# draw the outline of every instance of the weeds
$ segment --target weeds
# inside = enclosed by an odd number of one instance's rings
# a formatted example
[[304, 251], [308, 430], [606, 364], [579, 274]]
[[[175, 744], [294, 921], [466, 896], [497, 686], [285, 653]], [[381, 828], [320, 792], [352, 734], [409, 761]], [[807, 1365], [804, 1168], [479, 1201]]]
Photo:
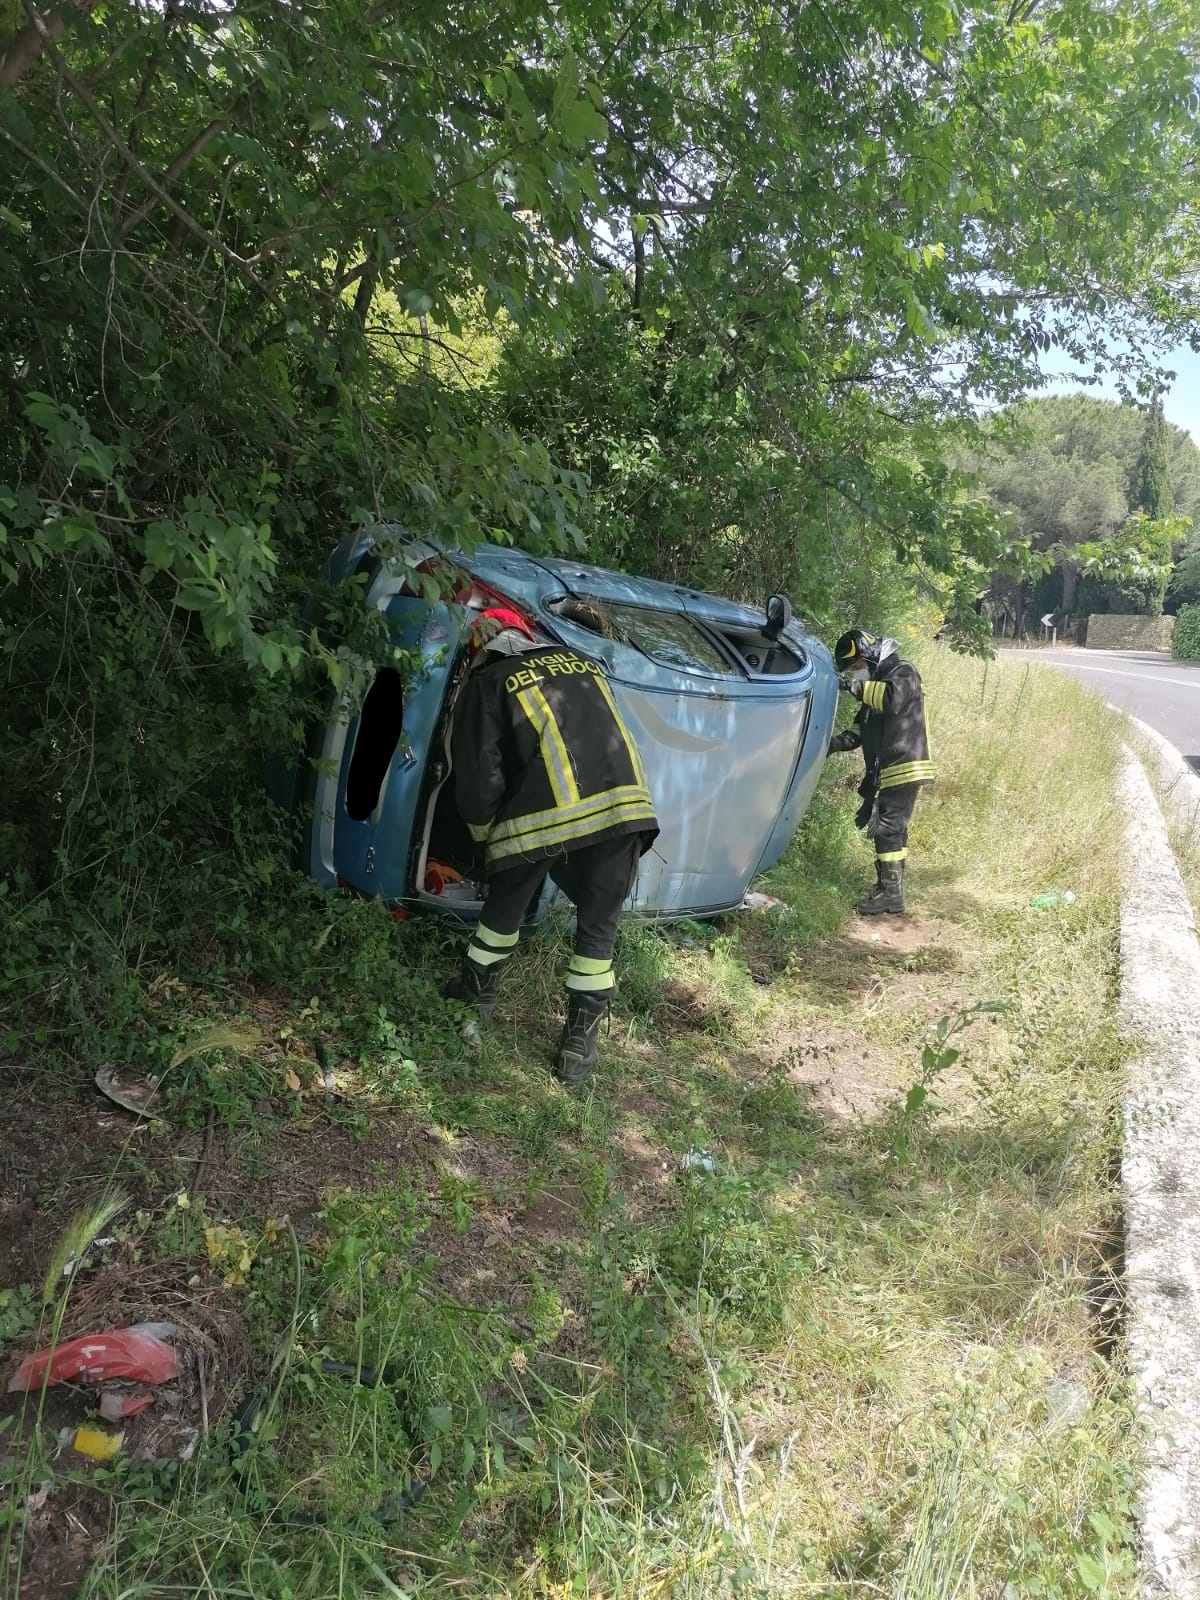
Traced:
[[[796, 843], [765, 883], [783, 909], [718, 923], [622, 928], [613, 1029], [594, 1086], [570, 1096], [547, 1075], [559, 1023], [568, 927], [560, 920], [523, 943], [505, 980], [495, 1026], [474, 1058], [437, 994], [457, 942], [431, 924], [394, 925], [379, 909], [280, 884], [260, 915], [191, 966], [128, 963], [89, 1000], [82, 978], [63, 1009], [51, 1008], [42, 1049], [113, 1048], [171, 1073], [161, 1133], [116, 1163], [137, 1190], [138, 1218], [119, 1230], [125, 1259], [196, 1285], [246, 1336], [240, 1365], [203, 1448], [189, 1464], [119, 1460], [87, 1482], [109, 1505], [84, 1592], [94, 1600], [187, 1593], [329, 1596], [889, 1595], [895, 1600], [1132, 1599], [1129, 1402], [1118, 1364], [1100, 1360], [1088, 1283], [1104, 1262], [1121, 1060], [1113, 1020], [1119, 827], [1111, 782], [1120, 756], [1109, 715], [1072, 683], [932, 653], [924, 664], [939, 782], [917, 806], [905, 930], [866, 928], [847, 919], [870, 868], [870, 849], [853, 828], [853, 760], [831, 763]], [[36, 1435], [0, 1435], [12, 1546], [37, 1554], [29, 1493], [51, 1473]], [[216, 1121], [207, 1175], [219, 1194], [159, 1173], [157, 1152]], [[34, 1293], [0, 1288], [0, 1336], [15, 1353], [29, 1347]], [[1039, 913], [1029, 903], [1042, 889], [1072, 887], [1074, 905]]]
[[980, 1002], [943, 1017], [936, 1023], [933, 1040], [922, 1047], [919, 1076], [908, 1088], [896, 1119], [892, 1139], [892, 1155], [901, 1168], [910, 1165], [909, 1144], [918, 1133], [928, 1131], [934, 1117], [945, 1113], [948, 1108], [938, 1103], [936, 1097], [937, 1081], [959, 1061], [962, 1052], [948, 1041], [967, 1029], [977, 1016], [1004, 1012], [1008, 1007], [1003, 1003]]

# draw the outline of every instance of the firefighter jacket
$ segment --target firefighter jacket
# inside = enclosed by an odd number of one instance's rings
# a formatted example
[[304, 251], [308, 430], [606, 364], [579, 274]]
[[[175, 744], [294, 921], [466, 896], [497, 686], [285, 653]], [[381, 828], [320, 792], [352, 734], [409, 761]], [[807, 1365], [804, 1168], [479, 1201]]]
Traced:
[[870, 801], [882, 790], [934, 781], [934, 771], [930, 756], [920, 675], [914, 665], [893, 654], [882, 661], [862, 687], [862, 705], [851, 727], [831, 740], [829, 750], [834, 753], [862, 747], [866, 772], [858, 793]]
[[657, 836], [658, 826], [639, 751], [617, 710], [609, 684], [598, 664], [566, 647], [550, 644], [510, 657], [487, 652], [471, 671], [455, 714], [451, 748], [458, 808], [475, 841], [486, 844], [487, 870], [537, 861], [623, 834], [641, 833], [643, 853]]

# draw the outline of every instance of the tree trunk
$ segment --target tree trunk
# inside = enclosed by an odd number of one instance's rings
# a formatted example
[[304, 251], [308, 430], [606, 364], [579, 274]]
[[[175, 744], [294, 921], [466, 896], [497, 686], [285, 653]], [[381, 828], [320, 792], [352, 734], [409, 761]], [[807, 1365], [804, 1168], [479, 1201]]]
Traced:
[[[61, 13], [53, 10], [31, 15], [31, 20], [12, 37], [0, 56], [0, 93], [14, 88], [43, 51], [46, 41], [57, 44], [65, 32], [65, 20]], [[98, 0], [73, 0], [72, 8], [81, 19], [86, 19], [96, 7]]]
[[1078, 568], [1071, 562], [1064, 560], [1061, 564], [1062, 569], [1063, 583], [1062, 612], [1068, 616], [1073, 614], [1079, 579]]

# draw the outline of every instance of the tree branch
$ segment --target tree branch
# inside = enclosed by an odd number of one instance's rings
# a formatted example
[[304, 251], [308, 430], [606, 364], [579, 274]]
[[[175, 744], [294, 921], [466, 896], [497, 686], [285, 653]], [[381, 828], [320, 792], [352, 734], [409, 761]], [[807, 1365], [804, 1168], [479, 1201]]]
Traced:
[[140, 161], [106, 116], [93, 95], [73, 74], [47, 32], [43, 20], [34, 9], [31, 0], [21, 0], [23, 8], [42, 37], [44, 46], [54, 63], [58, 74], [91, 115], [113, 147], [132, 170], [144, 187], [168, 208], [182, 226], [246, 277], [259, 292], [274, 303], [275, 298], [245, 261], [194, 218], [158, 182]]
[[[38, 14], [25, 7], [31, 19], [12, 38], [0, 57], [0, 92], [12, 90], [44, 50], [48, 42], [55, 43], [64, 35], [66, 24], [63, 14], [58, 10]], [[99, 0], [73, 0], [72, 8], [81, 19], [86, 19], [95, 8]]]
[[[163, 174], [162, 183], [172, 182], [179, 177], [226, 126], [224, 116], [212, 121], [181, 149], [168, 165]], [[119, 224], [117, 232], [119, 238], [125, 239], [152, 210], [155, 203], [154, 197], [143, 202], [126, 216]]]

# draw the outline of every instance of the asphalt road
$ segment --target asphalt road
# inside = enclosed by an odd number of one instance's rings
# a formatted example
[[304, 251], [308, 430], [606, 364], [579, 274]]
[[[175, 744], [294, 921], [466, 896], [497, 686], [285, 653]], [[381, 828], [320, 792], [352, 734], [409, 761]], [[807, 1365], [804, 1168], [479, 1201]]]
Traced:
[[1176, 746], [1196, 770], [1200, 772], [1200, 663], [1182, 663], [1165, 654], [1152, 652], [1095, 650], [1085, 648], [1047, 648], [1010, 652], [1034, 663], [1043, 663], [1072, 673], [1099, 691], [1107, 699], [1146, 722]]

